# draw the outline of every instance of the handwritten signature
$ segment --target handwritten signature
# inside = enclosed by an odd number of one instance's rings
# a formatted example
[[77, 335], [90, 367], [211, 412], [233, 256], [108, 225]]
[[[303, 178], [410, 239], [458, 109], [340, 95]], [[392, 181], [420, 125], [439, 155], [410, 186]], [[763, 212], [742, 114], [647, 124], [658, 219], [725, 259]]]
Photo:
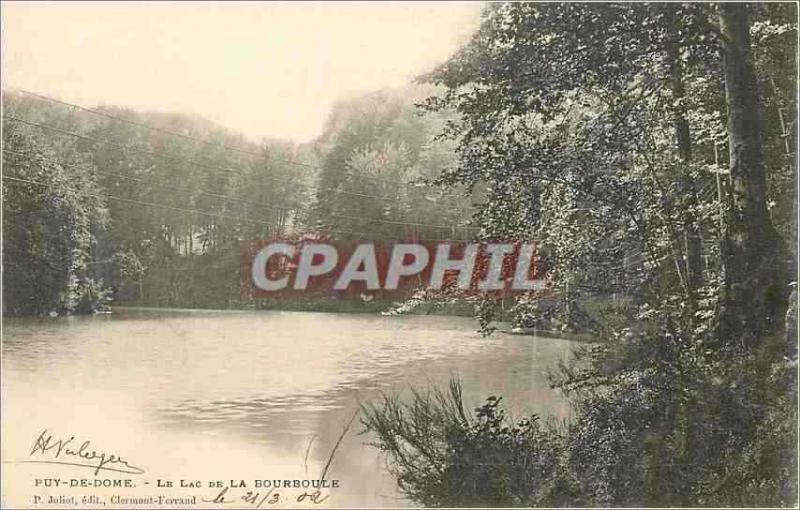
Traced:
[[30, 452], [30, 457], [52, 455], [51, 460], [36, 460], [28, 462], [66, 465], [89, 468], [97, 475], [102, 471], [108, 471], [129, 474], [145, 474], [143, 469], [130, 464], [118, 455], [99, 452], [91, 448], [91, 443], [88, 439], [79, 444], [74, 436], [64, 439], [55, 439], [45, 428], [37, 438]]

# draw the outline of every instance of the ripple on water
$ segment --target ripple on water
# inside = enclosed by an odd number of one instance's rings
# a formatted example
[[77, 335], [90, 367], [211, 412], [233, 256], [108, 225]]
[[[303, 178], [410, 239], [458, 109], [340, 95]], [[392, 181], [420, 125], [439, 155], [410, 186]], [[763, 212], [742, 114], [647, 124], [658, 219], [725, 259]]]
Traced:
[[[193, 437], [193, 433], [220, 441], [261, 445], [253, 455], [269, 463], [277, 450], [289, 452], [289, 464], [301, 459], [312, 437], [324, 458], [360, 403], [375, 398], [380, 390], [388, 392], [431, 384], [444, 385], [453, 374], [462, 378], [469, 407], [491, 394], [504, 395], [517, 414], [534, 412], [564, 415], [567, 411], [565, 400], [547, 387], [546, 369], [567, 358], [573, 346], [564, 341], [499, 335], [485, 340], [474, 332], [475, 324], [470, 319], [446, 317], [389, 317], [304, 313], [238, 312], [125, 312], [99, 318], [13, 320], [5, 323], [3, 350], [4, 381], [8, 384], [6, 403], [13, 409], [34, 411], [47, 417], [48, 388], [60, 384], [59, 409], [99, 410], [113, 403], [114, 417], [129, 428], [153, 429], [179, 437]], [[364, 484], [359, 490], [392, 493], [394, 481], [376, 466], [376, 453], [362, 436], [344, 443], [336, 466], [337, 476]], [[213, 452], [209, 458], [197, 458], [197, 465], [209, 471], [221, 467]], [[360, 506], [386, 505], [385, 499], [355, 499]], [[134, 429], [126, 437], [139, 437]]]

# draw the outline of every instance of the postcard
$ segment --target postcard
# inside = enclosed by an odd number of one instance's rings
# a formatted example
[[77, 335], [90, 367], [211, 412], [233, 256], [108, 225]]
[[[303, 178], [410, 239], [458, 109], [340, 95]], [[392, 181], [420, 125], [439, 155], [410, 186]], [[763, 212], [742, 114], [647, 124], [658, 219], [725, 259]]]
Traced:
[[797, 167], [798, 3], [528, 2], [2, 2], [2, 428], [0, 507], [12, 509], [195, 509], [484, 507], [798, 507]]

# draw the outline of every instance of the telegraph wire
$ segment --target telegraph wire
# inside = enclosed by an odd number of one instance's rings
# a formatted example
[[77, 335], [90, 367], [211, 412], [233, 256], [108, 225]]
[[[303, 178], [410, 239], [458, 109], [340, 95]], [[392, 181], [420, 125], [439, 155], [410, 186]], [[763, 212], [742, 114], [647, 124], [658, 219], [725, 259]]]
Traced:
[[[155, 126], [149, 124], [118, 116], [99, 110], [86, 107], [48, 96], [23, 89], [14, 89], [23, 94], [48, 102], [61, 105], [128, 124], [169, 135], [179, 137], [189, 141], [201, 143], [211, 147], [220, 148], [231, 151], [262, 158], [266, 156], [266, 154], [251, 151], [237, 147], [224, 144], [219, 144], [206, 140]], [[296, 163], [292, 162], [291, 164], [313, 168], [313, 166], [302, 163]]]
[[[3, 119], [54, 132], [84, 140], [107, 145], [118, 148], [125, 151], [129, 151], [163, 159], [175, 163], [184, 163], [206, 169], [237, 175], [244, 175], [242, 172], [231, 168], [211, 165], [191, 159], [181, 158], [166, 155], [158, 151], [138, 149], [111, 141], [92, 137], [52, 126], [23, 119], [11, 115], [3, 114]], [[332, 188], [321, 188], [319, 190], [343, 194], [365, 198], [372, 198], [382, 200], [393, 200], [397, 197], [383, 196], [354, 192]], [[274, 181], [283, 184], [292, 184], [301, 188], [314, 190], [313, 186], [301, 183], [290, 183], [286, 181], [275, 177], [265, 176], [259, 176], [262, 178]]]
[[[242, 199], [204, 190], [193, 190], [189, 188], [183, 188], [161, 184], [154, 183], [153, 179], [145, 179], [97, 170], [94, 172], [104, 175], [141, 183], [155, 185], [156, 188], [171, 190], [186, 193], [196, 193], [225, 200], [233, 201], [245, 204], [275, 210], [281, 212], [297, 210], [293, 207], [273, 205]], [[330, 213], [326, 216], [330, 216], [347, 219], [361, 220], [370, 222], [388, 224], [452, 230], [454, 228], [466, 228], [459, 226], [441, 225], [422, 223], [379, 219], [357, 216], [345, 215], [337, 213]], [[27, 155], [21, 152], [3, 148], [3, 152], [15, 154], [22, 156]], [[474, 229], [477, 227], [465, 227]]]
[[[233, 146], [222, 144], [137, 121], [34, 92], [23, 89], [17, 88], [16, 91], [39, 100], [57, 104], [128, 124], [217, 148], [261, 158], [268, 155]], [[241, 172], [229, 168], [213, 166], [192, 160], [161, 155], [155, 151], [143, 151], [135, 149], [109, 141], [89, 137], [57, 128], [20, 119], [10, 116], [3, 116], [8, 119], [23, 123], [100, 143], [108, 144], [126, 150], [130, 150], [189, 164], [209, 169], [217, 169], [225, 172], [241, 174]], [[328, 215], [346, 219], [363, 220], [380, 223], [447, 229], [457, 228], [478, 229], [480, 227], [464, 226], [451, 226], [373, 219], [332, 213]], [[395, 198], [389, 197], [365, 194], [330, 188], [318, 188], [324, 191], [385, 200]], [[317, 166], [283, 158], [282, 161], [290, 165], [299, 166], [317, 170], [322, 170]], [[709, 200], [704, 194], [708, 184], [697, 194], [701, 200]], [[261, 205], [258, 206], [284, 210], [293, 210], [293, 208]], [[286, 184], [287, 182], [277, 178], [266, 176], [261, 177]], [[400, 181], [385, 181], [409, 187], [408, 183]], [[308, 189], [314, 187], [301, 183], [293, 183], [300, 187]], [[369, 179], [378, 180], [376, 177], [362, 176]], [[244, 201], [239, 199], [231, 198], [231, 200]]]
[[[30, 121], [9, 115], [3, 115], [2, 118], [27, 125], [94, 142], [108, 145], [121, 149], [157, 157], [169, 161], [181, 163], [186, 163], [200, 167], [241, 176], [244, 174], [234, 169], [210, 165], [193, 160], [168, 156], [156, 151], [151, 151], [134, 148], [108, 140], [100, 139], [84, 135], [45, 124]], [[331, 192], [384, 200], [393, 200], [397, 197], [372, 195], [331, 188], [319, 188]], [[465, 226], [450, 226], [403, 222], [391, 222], [395, 224], [417, 226], [445, 229], [460, 228], [475, 230], [479, 227]], [[361, 219], [369, 221], [386, 222], [391, 220], [380, 220], [369, 218], [353, 216], [339, 215], [340, 217], [354, 219]], [[277, 178], [266, 176], [259, 177], [287, 184], [287, 182]], [[313, 190], [311, 186], [297, 182], [297, 186]], [[329, 216], [338, 216], [335, 212]]]
[[[223, 213], [218, 213], [194, 209], [183, 208], [169, 205], [124, 198], [113, 195], [100, 193], [85, 193], [86, 196], [100, 197], [123, 202], [146, 206], [155, 207], [181, 212], [193, 214], [203, 215], [216, 218], [230, 219], [236, 221], [276, 227], [282, 228], [289, 227], [296, 230], [294, 225], [287, 225], [271, 222], [228, 215]], [[10, 176], [3, 175], [2, 179], [14, 182], [26, 183], [45, 187], [49, 187], [51, 184]], [[364, 236], [371, 236], [371, 234], [361, 232], [338, 230], [326, 230], [326, 232], [341, 233]]]
[[[16, 91], [39, 100], [61, 105], [88, 113], [158, 132], [209, 146], [252, 156], [263, 159], [268, 154], [260, 153], [234, 146], [224, 144], [220, 144], [189, 135], [151, 125], [147, 123], [137, 121], [73, 103], [41, 94], [26, 90], [17, 88]], [[320, 167], [310, 164], [295, 161], [281, 157], [281, 161], [291, 165], [312, 169], [321, 170]], [[409, 186], [407, 182], [399, 181], [385, 181], [396, 184]], [[369, 176], [362, 176], [369, 179], [378, 180], [378, 178]]]
[[[163, 190], [170, 190], [189, 193], [197, 193], [203, 195], [237, 202], [249, 205], [271, 209], [282, 212], [295, 210], [293, 208], [284, 206], [278, 206], [255, 202], [209, 191], [203, 190], [196, 190], [161, 184], [157, 184], [153, 187]], [[98, 170], [94, 170], [94, 172], [103, 175], [131, 181], [146, 184], [154, 184], [153, 179], [145, 179]], [[3, 148], [2, 152], [23, 156], [27, 155], [21, 152]], [[73, 166], [67, 165], [60, 165], [64, 168], [74, 168]]]
[[[117, 201], [153, 207], [157, 207], [184, 213], [203, 215], [216, 218], [230, 219], [236, 221], [276, 227], [280, 228], [291, 227], [292, 230], [303, 230], [297, 225], [288, 225], [260, 220], [239, 217], [226, 214], [194, 209], [184, 208], [157, 203], [125, 198], [103, 193], [84, 193], [87, 196], [106, 198]], [[326, 229], [322, 232], [331, 233], [346, 234], [360, 236], [367, 239], [374, 238], [379, 238], [389, 240], [397, 240], [394, 236], [390, 237], [378, 235], [370, 233], [337, 229]], [[3, 175], [2, 180], [9, 180], [13, 182], [26, 183], [50, 188], [51, 184], [17, 177]], [[444, 241], [444, 239], [420, 238], [419, 241]], [[454, 241], [461, 242], [470, 241], [467, 239], [447, 239], [447, 241]], [[310, 227], [305, 227], [305, 230], [310, 230]]]
[[[296, 225], [288, 225], [260, 220], [245, 218], [195, 209], [191, 209], [125, 198], [103, 193], [85, 193], [86, 196], [100, 197], [122, 202], [145, 206], [161, 208], [185, 213], [203, 215], [215, 218], [229, 219], [235, 221], [289, 229], [293, 231], [304, 231]], [[610, 269], [624, 269], [633, 265], [649, 262], [658, 263], [674, 254], [670, 253], [651, 261], [646, 261], [647, 254], [640, 252], [630, 256], [634, 259], [644, 256], [645, 260], [631, 260], [626, 263]], [[324, 229], [324, 233], [334, 233], [354, 235], [366, 238], [379, 238], [389, 240], [397, 240], [394, 238], [355, 231], [328, 229]], [[50, 184], [27, 179], [4, 175], [1, 180], [31, 184], [44, 187], [50, 187]], [[450, 239], [446, 241], [462, 242], [473, 241], [468, 239]], [[440, 239], [427, 239], [421, 238], [417, 241], [444, 241]]]
[[[109, 198], [110, 199], [134, 204], [158, 207], [181, 212], [204, 215], [217, 218], [223, 218], [227, 219], [271, 226], [281, 226], [276, 223], [253, 219], [240, 218], [222, 213], [217, 213], [195, 209], [191, 209], [149, 202], [142, 201], [120, 197], [114, 195], [99, 193], [85, 193], [86, 196]], [[12, 176], [3, 175], [3, 181], [8, 180], [16, 182], [26, 183], [50, 188], [51, 184]]]

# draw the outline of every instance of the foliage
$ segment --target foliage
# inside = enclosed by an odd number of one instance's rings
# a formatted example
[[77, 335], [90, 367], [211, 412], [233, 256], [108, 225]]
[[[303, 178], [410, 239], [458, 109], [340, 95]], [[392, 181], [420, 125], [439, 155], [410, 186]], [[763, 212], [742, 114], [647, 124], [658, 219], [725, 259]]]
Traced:
[[[476, 217], [482, 229], [478, 238], [538, 240], [568, 324], [569, 304], [592, 295], [620, 294], [632, 297], [635, 306], [670, 307], [686, 328], [698, 328], [698, 334], [713, 329], [714, 296], [709, 293], [720, 277], [719, 248], [723, 234], [719, 218], [734, 196], [722, 167], [727, 164], [723, 118], [724, 92], [720, 77], [719, 47], [713, 7], [703, 4], [563, 4], [512, 3], [491, 5], [470, 44], [423, 79], [445, 87], [442, 94], [429, 98], [423, 106], [429, 111], [453, 110], [460, 115], [448, 122], [444, 136], [456, 142], [461, 161], [440, 177], [443, 183], [467, 185], [480, 200]], [[780, 38], [797, 31], [789, 21], [792, 10], [763, 8], [754, 13], [757, 19], [773, 19], [775, 28], [756, 31], [778, 35], [756, 38], [757, 67], [776, 75], [775, 61], [792, 68], [795, 56]], [[776, 135], [773, 122], [765, 133], [769, 184], [794, 175], [793, 165], [783, 156], [772, 158], [782, 137]], [[794, 111], [791, 80], [762, 90], [769, 106], [779, 97], [784, 111]], [[791, 214], [792, 194], [770, 185], [773, 216]], [[688, 147], [675, 142], [682, 122], [688, 125]], [[794, 232], [783, 224], [781, 234]]]
[[426, 506], [487, 506], [528, 506], [530, 494], [550, 493], [557, 490], [552, 481], [560, 472], [558, 443], [560, 439], [553, 424], [543, 425], [535, 416], [510, 426], [497, 397], [489, 397], [484, 405], [475, 409], [474, 417], [466, 411], [459, 381], [453, 379], [447, 393], [435, 389], [427, 395], [413, 390], [410, 401], [405, 403], [396, 396], [384, 396], [381, 404], [365, 404], [362, 422], [382, 440], [375, 445], [392, 457], [391, 467], [401, 488], [414, 500]]
[[[770, 231], [791, 241], [796, 227], [793, 193], [780, 186], [795, 181], [794, 146], [784, 139], [796, 129], [786, 112], [796, 112], [794, 79], [777, 69], [795, 69], [796, 6], [732, 6], [724, 10], [739, 24], [751, 18], [752, 52], [739, 36], [739, 47], [720, 37], [719, 8], [709, 4], [502, 3], [488, 5], [480, 28], [468, 45], [423, 79], [445, 88], [422, 105], [428, 112], [456, 111], [442, 135], [456, 144], [460, 162], [439, 177], [440, 183], [466, 186], [476, 198], [480, 240], [536, 240], [555, 293], [524, 296], [512, 309], [514, 324], [525, 328], [549, 324], [594, 332], [602, 343], [584, 351], [579, 362], [561, 366], [552, 383], [570, 395], [574, 416], [564, 429], [537, 430], [550, 444], [528, 442], [519, 447], [540, 450], [518, 454], [550, 459], [544, 471], [518, 467], [514, 476], [548, 482], [525, 486], [480, 471], [507, 439], [505, 430], [522, 430], [504, 422], [489, 437], [470, 435], [467, 421], [452, 424], [460, 435], [425, 421], [460, 402], [438, 398], [423, 414], [409, 412], [420, 404], [416, 394], [409, 405], [389, 400], [367, 410], [366, 428], [376, 433], [405, 489], [417, 501], [446, 506], [464, 503], [458, 490], [447, 491], [446, 474], [460, 463], [450, 438], [461, 437], [470, 445], [457, 451], [477, 452], [461, 475], [465, 486], [483, 488], [476, 496], [483, 504], [565, 506], [696, 506], [789, 505], [796, 501], [795, 444], [789, 430], [796, 426], [796, 354], [777, 331], [787, 288], [780, 245]], [[413, 454], [406, 451], [408, 431], [434, 434], [437, 464], [423, 470], [431, 475], [415, 486]], [[737, 296], [752, 296], [745, 316], [759, 319], [738, 329], [723, 311]], [[744, 55], [736, 64], [747, 70], [750, 55], [760, 88], [745, 84], [747, 73], [725, 73], [721, 53]], [[484, 332], [491, 332], [500, 306], [486, 298], [475, 306]], [[748, 102], [766, 111], [763, 126], [728, 119], [747, 110]], [[745, 264], [731, 262], [731, 245], [752, 247]], [[770, 281], [758, 267], [773, 268], [779, 279]], [[586, 306], [605, 299], [609, 307]], [[732, 150], [725, 146], [728, 137], [737, 143]]]
[[94, 247], [94, 232], [107, 224], [107, 213], [104, 202], [96, 195], [98, 188], [89, 170], [90, 165], [78, 154], [47, 146], [24, 129], [4, 124], [4, 174], [6, 178], [3, 188], [3, 293], [4, 313], [18, 315], [58, 313], [62, 314], [92, 312], [106, 301], [106, 294], [90, 276], [89, 265]]
[[374, 444], [389, 456], [389, 466], [400, 487], [411, 499], [425, 506], [548, 507], [587, 506], [791, 506], [797, 499], [795, 436], [797, 421], [796, 363], [780, 357], [781, 344], [772, 343], [773, 352], [752, 355], [725, 366], [681, 367], [668, 370], [638, 366], [617, 373], [595, 374], [605, 379], [604, 391], [587, 391], [587, 386], [570, 381], [576, 394], [573, 419], [563, 425], [534, 416], [512, 424], [502, 410], [499, 397], [490, 397], [485, 404], [468, 414], [458, 382], [453, 380], [447, 395], [435, 389], [428, 395], [414, 389], [406, 401], [397, 394], [364, 406], [363, 424], [377, 439]]
[[315, 203], [309, 213], [309, 222], [341, 238], [402, 239], [447, 239], [468, 233], [469, 209], [458, 196], [439, 186], [431, 186], [426, 183], [455, 164], [455, 155], [449, 142], [433, 139], [448, 114], [420, 116], [413, 106], [414, 99], [431, 88], [411, 87], [401, 90], [379, 92], [338, 103], [334, 108], [323, 134], [316, 144], [321, 163]]
[[[64, 163], [63, 171], [92, 182], [83, 190], [97, 194], [107, 210], [102, 229], [97, 223], [90, 231], [95, 240], [87, 263], [88, 278], [105, 282], [122, 302], [153, 306], [232, 308], [262, 305], [240, 291], [239, 241], [328, 233], [340, 238], [365, 237], [370, 239], [467, 236], [451, 226], [465, 225], [468, 209], [455, 195], [424, 183], [455, 161], [451, 144], [431, 140], [441, 123], [441, 116], [419, 117], [411, 103], [431, 89], [410, 86], [407, 90], [372, 94], [336, 105], [321, 139], [303, 146], [277, 141], [255, 143], [200, 118], [184, 115], [142, 112], [110, 107], [99, 108], [100, 115], [75, 110], [21, 93], [4, 93], [5, 111], [12, 117], [38, 126], [7, 119], [7, 133], [22, 130], [51, 147], [55, 158]], [[28, 154], [3, 153], [8, 166], [27, 163]], [[28, 276], [38, 281], [39, 290], [55, 285], [35, 272]], [[17, 182], [6, 182], [10, 194], [23, 185]], [[36, 313], [29, 307], [20, 307], [17, 313]], [[6, 225], [12, 225], [16, 216], [9, 216]], [[3, 148], [14, 148], [7, 138]]]

